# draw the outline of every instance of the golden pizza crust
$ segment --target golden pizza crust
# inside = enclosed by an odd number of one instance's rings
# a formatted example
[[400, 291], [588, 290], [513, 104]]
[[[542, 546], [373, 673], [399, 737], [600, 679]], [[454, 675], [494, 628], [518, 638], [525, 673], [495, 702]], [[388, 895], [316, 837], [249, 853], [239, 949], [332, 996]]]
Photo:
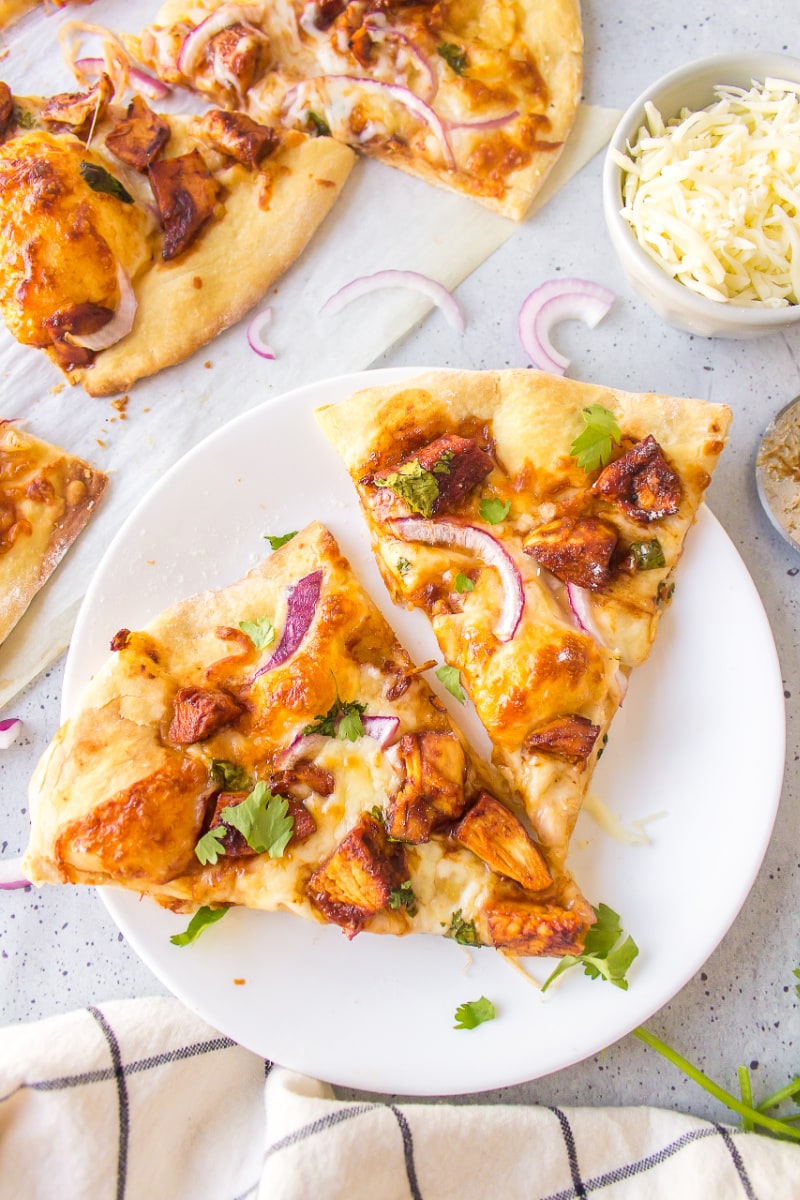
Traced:
[[94, 512], [107, 483], [106, 475], [57, 447], [35, 438], [10, 422], [1, 422], [0, 427], [0, 511], [3, 527], [0, 537], [0, 643], [5, 639], [59, 563]]

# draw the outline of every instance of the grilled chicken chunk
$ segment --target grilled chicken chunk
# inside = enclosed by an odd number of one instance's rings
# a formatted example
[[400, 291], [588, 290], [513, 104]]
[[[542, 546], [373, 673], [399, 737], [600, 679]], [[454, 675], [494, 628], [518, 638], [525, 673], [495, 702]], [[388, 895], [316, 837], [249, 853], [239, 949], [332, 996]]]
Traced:
[[356, 935], [370, 916], [389, 906], [392, 891], [401, 887], [408, 878], [404, 848], [389, 839], [381, 822], [369, 813], [364, 813], [356, 825], [344, 838], [333, 852], [310, 877], [306, 890], [311, 902], [327, 921], [340, 925], [349, 938]]
[[609, 464], [602, 472], [591, 488], [592, 493], [617, 502], [634, 521], [647, 523], [678, 511], [682, 494], [679, 476], [668, 463], [657, 441], [651, 434], [645, 439], [636, 443], [623, 455]]
[[618, 541], [618, 533], [610, 523], [600, 518], [589, 516], [584, 518], [567, 517], [558, 518], [542, 526], [525, 540], [525, 552], [531, 555], [543, 566], [563, 582], [594, 590], [607, 586], [611, 576], [610, 563]]
[[387, 828], [391, 837], [416, 844], [428, 841], [433, 829], [446, 821], [457, 819], [463, 814], [466, 803], [464, 788], [465, 758], [461, 744], [452, 733], [424, 732], [403, 735], [396, 747], [403, 778], [398, 790], [389, 798], [387, 805]]
[[573, 714], [548, 723], [531, 733], [525, 741], [525, 749], [529, 752], [546, 751], [574, 763], [584, 763], [588, 760], [601, 728], [584, 717]]
[[106, 146], [119, 160], [142, 172], [155, 160], [170, 139], [170, 127], [162, 117], [152, 111], [145, 101], [138, 94], [132, 100], [128, 108], [126, 118], [117, 124], [105, 139]]
[[174, 698], [173, 714], [168, 734], [169, 741], [179, 745], [188, 745], [205, 740], [221, 728], [235, 720], [244, 710], [227, 692], [196, 687], [180, 688]]
[[212, 215], [219, 196], [219, 184], [208, 169], [199, 151], [195, 148], [190, 153], [152, 163], [149, 169], [150, 182], [164, 230], [162, 257], [165, 261], [173, 260], [191, 246], [201, 228]]
[[494, 946], [522, 955], [561, 955], [569, 953], [580, 953], [583, 947], [584, 921], [579, 914], [565, 909], [545, 907], [534, 902], [515, 900], [497, 900], [485, 909], [491, 939]]
[[491, 870], [515, 880], [529, 891], [539, 891], [551, 884], [552, 878], [541, 854], [524, 826], [510, 810], [488, 792], [482, 791], [474, 805], [454, 829], [453, 837], [484, 861]]

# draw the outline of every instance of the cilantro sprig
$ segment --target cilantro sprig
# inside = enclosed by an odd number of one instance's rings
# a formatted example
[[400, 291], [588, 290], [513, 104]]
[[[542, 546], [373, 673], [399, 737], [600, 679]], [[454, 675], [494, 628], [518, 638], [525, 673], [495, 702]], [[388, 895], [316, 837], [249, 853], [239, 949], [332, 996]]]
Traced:
[[305, 727], [303, 731], [304, 736], [317, 733], [342, 740], [355, 741], [364, 736], [365, 731], [361, 717], [367, 706], [356, 701], [342, 701], [337, 686], [335, 699], [326, 714], [318, 714], [313, 722]]
[[508, 516], [511, 506], [510, 500], [505, 502], [496, 497], [481, 499], [479, 503], [479, 513], [481, 517], [489, 523], [493, 525], [501, 523]]
[[411, 881], [407, 879], [399, 888], [391, 889], [389, 901], [389, 907], [394, 910], [405, 908], [411, 917], [415, 916], [418, 910], [417, 900], [413, 888]]
[[599, 404], [593, 404], [581, 410], [585, 428], [574, 440], [570, 449], [570, 456], [576, 459], [579, 467], [588, 473], [595, 471], [598, 467], [607, 465], [611, 459], [614, 445], [619, 445], [621, 440], [621, 431], [614, 415], [610, 410]]
[[170, 937], [170, 942], [177, 946], [185, 946], [194, 942], [206, 928], [222, 919], [228, 911], [227, 907], [213, 909], [204, 905], [192, 917], [185, 931]]
[[293, 539], [299, 532], [295, 530], [282, 535], [271, 535], [267, 534], [263, 535], [265, 540], [269, 541], [271, 550], [275, 551]]
[[444, 59], [454, 72], [459, 75], [463, 75], [468, 65], [467, 55], [463, 48], [454, 43], [442, 42], [437, 47], [437, 54]]
[[455, 1013], [456, 1024], [454, 1029], [473, 1029], [481, 1024], [494, 1019], [496, 1015], [495, 1005], [483, 995], [478, 1000], [464, 1003], [459, 1006]]
[[249, 637], [256, 649], [264, 649], [273, 643], [275, 638], [275, 630], [272, 622], [266, 615], [253, 621], [245, 620], [238, 623], [240, 629]]
[[593, 979], [601, 978], [623, 990], [629, 989], [626, 974], [639, 952], [637, 946], [632, 937], [624, 935], [619, 915], [608, 906], [602, 903], [595, 908], [596, 922], [586, 933], [583, 953], [579, 955], [565, 955], [542, 986], [542, 992], [546, 991], [556, 978], [573, 966], [582, 965], [586, 975]]
[[195, 855], [202, 866], [211, 865], [216, 865], [218, 858], [226, 853], [222, 844], [227, 831], [221, 826], [215, 826], [207, 831], [198, 841], [195, 847]]
[[481, 945], [474, 922], [468, 921], [462, 916], [462, 909], [457, 909], [451, 916], [450, 924], [445, 932], [445, 936], [454, 940], [462, 945], [476, 947]]
[[436, 677], [443, 685], [455, 698], [462, 705], [466, 703], [466, 697], [460, 679], [460, 673], [458, 669], [445, 664], [437, 669], [435, 673]]
[[[435, 504], [440, 495], [440, 489], [435, 474], [422, 466], [417, 459], [412, 459], [384, 478], [377, 478], [373, 481], [378, 488], [388, 488], [406, 503], [409, 509], [426, 518], [431, 518]], [[444, 464], [437, 464], [437, 469], [440, 465], [444, 468], [436, 473], [449, 473], [449, 468]]]
[[227, 760], [212, 758], [210, 766], [211, 777], [215, 785], [224, 791], [236, 791], [249, 790], [253, 785], [250, 777], [243, 767]]
[[282, 857], [293, 833], [294, 817], [288, 813], [288, 802], [285, 797], [273, 794], [263, 781], [259, 781], [246, 799], [235, 805], [227, 806], [220, 814], [223, 822], [239, 831], [256, 854], [267, 853], [271, 859]]
[[473, 591], [475, 587], [474, 581], [461, 572], [457, 572], [454, 583], [455, 591], [460, 594], [468, 593]]

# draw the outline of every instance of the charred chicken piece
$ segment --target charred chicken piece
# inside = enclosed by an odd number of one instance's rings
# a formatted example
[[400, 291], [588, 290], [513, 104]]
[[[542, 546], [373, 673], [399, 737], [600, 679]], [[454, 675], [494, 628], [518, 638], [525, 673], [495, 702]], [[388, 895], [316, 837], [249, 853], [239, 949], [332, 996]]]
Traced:
[[404, 847], [389, 840], [381, 823], [371, 814], [365, 813], [332, 853], [311, 876], [306, 888], [310, 901], [327, 921], [340, 925], [350, 939], [359, 932], [368, 918], [389, 905], [392, 891], [400, 888], [408, 878]]
[[403, 778], [398, 790], [389, 798], [386, 807], [388, 833], [391, 837], [414, 844], [427, 842], [435, 826], [461, 817], [466, 806], [465, 787], [465, 758], [463, 749], [457, 738], [448, 731], [404, 734], [397, 745], [397, 753]]
[[220, 193], [219, 184], [207, 167], [199, 151], [195, 148], [190, 153], [154, 162], [149, 167], [150, 182], [164, 230], [162, 258], [169, 262], [188, 249], [193, 243], [202, 227], [212, 215]]
[[[249, 844], [241, 832], [222, 818], [223, 809], [235, 806], [247, 799], [249, 793], [245, 791], [236, 792], [220, 792], [216, 798], [214, 812], [209, 828], [223, 828], [226, 832], [221, 844], [226, 857], [244, 857], [253, 856], [257, 853]], [[287, 814], [293, 818], [292, 836], [287, 847], [307, 839], [316, 831], [317, 826], [313, 816], [300, 800], [289, 797]]]
[[145, 101], [138, 95], [133, 98], [128, 108], [126, 118], [117, 124], [105, 139], [106, 146], [118, 159], [140, 171], [144, 171], [158, 156], [170, 139], [170, 125], [160, 116], [151, 110]]
[[488, 476], [494, 466], [493, 460], [474, 440], [453, 434], [446, 434], [427, 445], [414, 455], [424, 469], [434, 474], [439, 490], [439, 495], [433, 506], [434, 514], [458, 507], [465, 496]]
[[568, 910], [516, 899], [512, 900], [498, 900], [488, 905], [484, 910], [492, 943], [496, 947], [508, 950], [517, 955], [560, 955], [582, 952], [586, 925], [579, 915]]
[[611, 561], [618, 542], [618, 534], [612, 525], [601, 518], [589, 516], [584, 518], [572, 517], [558, 518], [542, 526], [529, 536], [525, 543], [525, 552], [531, 555], [544, 567], [564, 583], [572, 583], [588, 589], [597, 590], [607, 586], [611, 577]]
[[83, 302], [59, 311], [43, 321], [43, 325], [52, 339], [53, 349], [60, 364], [66, 371], [76, 366], [88, 365], [94, 360], [95, 352], [87, 348], [73, 343], [69, 338], [70, 334], [82, 337], [92, 334], [108, 323], [114, 315], [112, 311], [104, 306]]
[[102, 119], [114, 94], [114, 87], [108, 75], [103, 73], [96, 84], [85, 93], [60, 93], [50, 98], [43, 107], [39, 118], [48, 125], [69, 127], [78, 137], [88, 132], [91, 126]]
[[8, 85], [4, 82], [0, 80], [0, 138], [4, 135], [13, 121], [14, 111], [14, 101], [12, 93]]
[[319, 795], [328, 796], [334, 791], [335, 781], [331, 772], [306, 759], [300, 759], [289, 768], [274, 772], [270, 778], [270, 787], [284, 795], [293, 789], [304, 789], [306, 794], [313, 792]]
[[572, 763], [584, 765], [591, 754], [600, 731], [600, 727], [594, 724], [587, 718], [572, 714], [550, 722], [529, 734], [523, 748], [528, 752], [548, 752]]
[[593, 494], [618, 503], [630, 518], [639, 523], [647, 523], [678, 511], [682, 494], [679, 476], [667, 461], [658, 443], [651, 434], [636, 443], [621, 456], [606, 466], [590, 489]]
[[242, 113], [212, 110], [203, 115], [200, 126], [203, 137], [216, 149], [255, 170], [262, 161], [276, 150], [281, 141], [280, 133], [274, 128], [259, 124]]
[[266, 35], [254, 28], [240, 24], [234, 24], [215, 35], [209, 42], [206, 54], [212, 66], [216, 81], [226, 87], [241, 99], [263, 75], [269, 65], [270, 53], [269, 41]]
[[490, 793], [482, 790], [476, 802], [455, 828], [452, 836], [485, 862], [491, 870], [515, 880], [528, 891], [540, 891], [551, 884], [552, 879], [542, 855], [525, 828], [516, 816]]
[[244, 710], [227, 692], [197, 687], [186, 687], [178, 690], [174, 699], [173, 714], [168, 734], [169, 741], [178, 745], [189, 745], [205, 740], [222, 728], [237, 719]]

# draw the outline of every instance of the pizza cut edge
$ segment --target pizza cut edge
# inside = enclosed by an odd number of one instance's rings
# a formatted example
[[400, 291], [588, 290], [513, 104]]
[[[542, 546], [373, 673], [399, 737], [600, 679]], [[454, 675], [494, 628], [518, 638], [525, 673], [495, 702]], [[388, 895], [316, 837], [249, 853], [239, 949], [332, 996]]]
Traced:
[[497, 774], [477, 760], [354, 576], [331, 534], [315, 522], [236, 584], [180, 602], [140, 631], [117, 631], [113, 657], [92, 681], [77, 711], [64, 724], [38, 766], [31, 784], [32, 835], [23, 866], [31, 882], [114, 883], [147, 895], [175, 911], [232, 905], [288, 911], [356, 933], [436, 933], [522, 955], [575, 953], [594, 914], [564, 871], [552, 871]]

